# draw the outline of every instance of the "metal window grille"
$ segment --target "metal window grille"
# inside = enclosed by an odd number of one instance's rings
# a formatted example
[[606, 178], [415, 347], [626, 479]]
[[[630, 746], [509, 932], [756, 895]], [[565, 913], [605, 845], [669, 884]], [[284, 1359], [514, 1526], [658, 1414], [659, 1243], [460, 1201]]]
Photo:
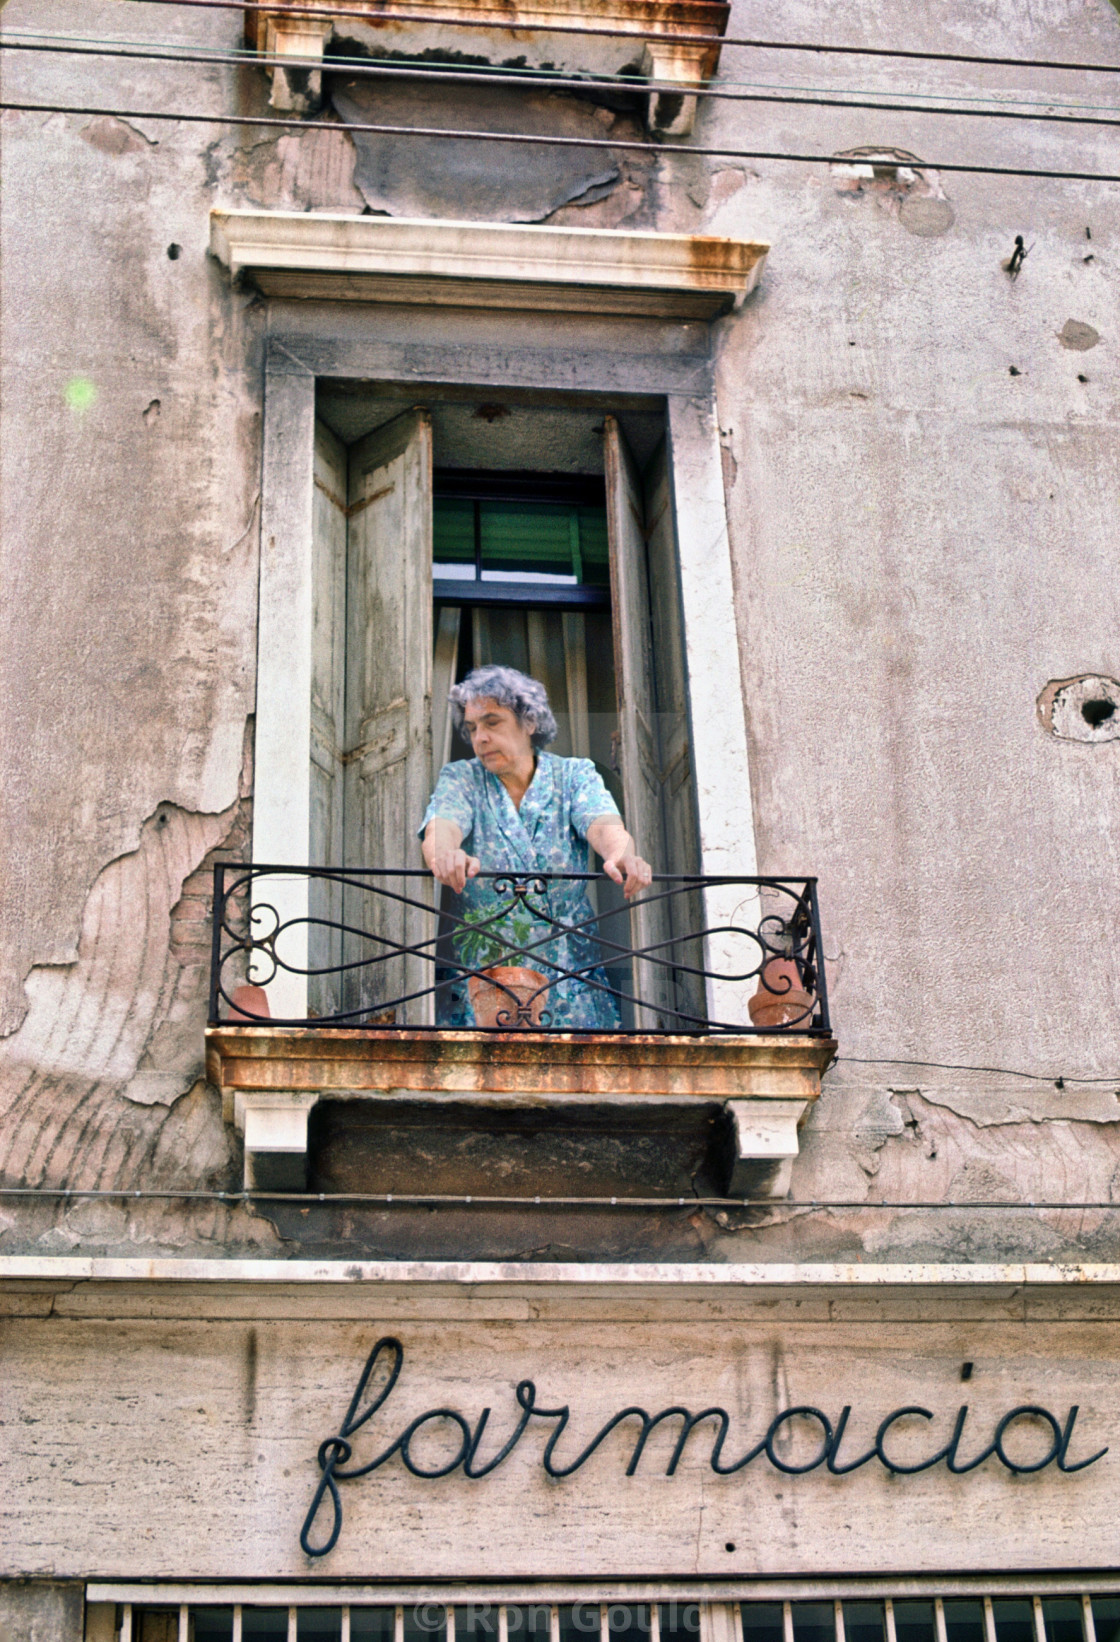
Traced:
[[[190, 1600], [171, 1603], [157, 1588], [150, 1599], [106, 1603], [112, 1588], [91, 1589], [87, 1642], [392, 1642], [741, 1642], [897, 1642], [1120, 1642], [1120, 1576], [1090, 1579], [1047, 1575], [1033, 1579], [898, 1579], [895, 1595], [886, 1594], [890, 1581], [868, 1581], [862, 1594], [829, 1595], [825, 1586], [808, 1580], [781, 1583], [804, 1591], [805, 1595], [712, 1602], [699, 1595], [643, 1603], [622, 1592], [613, 1599], [560, 1604], [528, 1595], [519, 1603], [416, 1601], [392, 1606], [340, 1601], [329, 1591], [301, 1592], [298, 1601], [280, 1602], [277, 1587], [261, 1591], [259, 1602], [246, 1587], [239, 1602], [209, 1601], [204, 1587]], [[844, 1588], [858, 1593], [859, 1581], [850, 1581]]]

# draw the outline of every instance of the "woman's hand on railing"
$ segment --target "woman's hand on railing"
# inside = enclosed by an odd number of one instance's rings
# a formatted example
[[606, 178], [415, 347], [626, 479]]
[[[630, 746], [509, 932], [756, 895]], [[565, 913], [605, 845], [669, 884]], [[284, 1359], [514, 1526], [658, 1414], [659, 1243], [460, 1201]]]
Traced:
[[461, 894], [468, 879], [476, 876], [481, 869], [481, 860], [467, 854], [461, 847], [462, 833], [457, 824], [446, 819], [434, 818], [427, 826], [422, 846], [422, 853], [429, 869], [438, 882]]
[[604, 873], [622, 887], [627, 900], [648, 887], [652, 880], [652, 867], [637, 854], [633, 839], [617, 818], [603, 817], [592, 822], [587, 831], [588, 841], [601, 857]]
[[459, 893], [463, 891], [466, 880], [475, 877], [481, 869], [481, 864], [478, 858], [472, 857], [459, 848], [437, 854], [429, 864], [433, 874], [440, 883]]

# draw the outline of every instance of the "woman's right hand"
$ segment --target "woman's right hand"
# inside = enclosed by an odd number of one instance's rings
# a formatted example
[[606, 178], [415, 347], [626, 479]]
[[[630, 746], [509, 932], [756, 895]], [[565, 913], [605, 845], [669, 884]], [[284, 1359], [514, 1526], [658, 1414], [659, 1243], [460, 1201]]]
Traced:
[[460, 847], [463, 835], [458, 825], [448, 819], [435, 817], [427, 825], [422, 846], [422, 853], [426, 863], [438, 882], [458, 893], [462, 893], [466, 880], [477, 875], [481, 868], [480, 860], [469, 855]]
[[477, 875], [481, 868], [479, 859], [469, 855], [460, 848], [449, 848], [433, 854], [428, 864], [436, 880], [460, 894], [464, 888], [466, 880]]

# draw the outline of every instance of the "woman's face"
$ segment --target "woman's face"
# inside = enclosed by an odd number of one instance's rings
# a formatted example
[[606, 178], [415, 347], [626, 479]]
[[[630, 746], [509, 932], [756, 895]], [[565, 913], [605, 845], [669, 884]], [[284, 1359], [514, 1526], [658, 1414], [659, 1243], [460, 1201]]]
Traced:
[[524, 725], [512, 711], [488, 697], [468, 702], [464, 711], [464, 725], [469, 735], [474, 753], [486, 768], [499, 777], [525, 765], [526, 758], [532, 760], [531, 726]]

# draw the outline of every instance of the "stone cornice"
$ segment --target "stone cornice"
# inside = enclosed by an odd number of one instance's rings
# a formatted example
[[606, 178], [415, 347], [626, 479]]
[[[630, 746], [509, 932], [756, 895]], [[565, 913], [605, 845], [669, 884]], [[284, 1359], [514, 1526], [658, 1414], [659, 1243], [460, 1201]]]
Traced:
[[769, 247], [767, 243], [710, 236], [290, 212], [215, 209], [211, 213], [211, 251], [233, 274], [250, 278], [266, 295], [581, 313], [654, 316], [671, 319], [710, 318], [740, 303], [756, 284]]

